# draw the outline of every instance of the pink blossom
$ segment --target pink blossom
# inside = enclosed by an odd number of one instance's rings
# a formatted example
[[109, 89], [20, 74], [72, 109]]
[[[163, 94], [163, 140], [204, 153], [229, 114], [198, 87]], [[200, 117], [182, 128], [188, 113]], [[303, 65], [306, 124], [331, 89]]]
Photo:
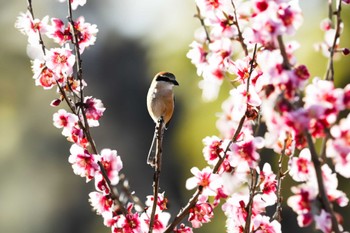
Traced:
[[101, 152], [101, 156], [100, 161], [104, 168], [109, 178], [112, 185], [114, 185], [118, 184], [119, 180], [119, 171], [122, 169], [123, 165], [120, 156], [117, 155], [117, 151], [116, 150], [106, 149], [102, 149]]
[[70, 113], [63, 109], [59, 109], [58, 112], [53, 115], [53, 123], [55, 127], [59, 128], [63, 128], [62, 134], [67, 137], [71, 135], [71, 132], [74, 126], [77, 124], [78, 120], [79, 120], [77, 116], [71, 113]]
[[[163, 193], [159, 193], [158, 195], [157, 204], [157, 209], [160, 211], [166, 210], [167, 208], [168, 199], [164, 197], [164, 191]], [[146, 199], [145, 205], [148, 207], [152, 207], [153, 205], [154, 197], [153, 195], [149, 195], [148, 197], [147, 195], [147, 201]]]
[[263, 167], [263, 171], [262, 169], [259, 174], [260, 182], [259, 181], [260, 186], [261, 194], [258, 195], [266, 205], [267, 206], [275, 204], [277, 200], [276, 192], [277, 188], [277, 183], [276, 176], [271, 169], [271, 167], [269, 163], [265, 163]]
[[197, 167], [193, 167], [192, 169], [191, 167], [191, 173], [195, 176], [188, 179], [187, 178], [186, 184], [186, 188], [190, 190], [195, 188], [199, 186], [203, 186], [203, 191], [202, 193], [206, 195], [215, 196], [216, 194], [216, 189], [220, 187], [220, 178], [217, 174], [213, 174], [211, 169], [210, 167], [206, 167], [202, 170], [200, 171]]
[[197, 69], [197, 75], [201, 76], [205, 68], [208, 64], [207, 63], [207, 59], [206, 57], [208, 52], [205, 49], [203, 44], [196, 41], [194, 41], [188, 46], [190, 46], [190, 50], [188, 52], [186, 56], [191, 60], [191, 63], [195, 65]]
[[[72, 10], [76, 10], [78, 7], [79, 6], [84, 6], [86, 4], [87, 0], [70, 0], [71, 4]], [[64, 0], [58, 0], [61, 2], [67, 2]]]
[[119, 215], [119, 216], [116, 223], [112, 226], [112, 232], [119, 233], [128, 233], [145, 232], [147, 231], [142, 231], [141, 222], [141, 221], [140, 217], [138, 213], [133, 213], [130, 211], [126, 216], [122, 215]]
[[47, 32], [48, 26], [48, 16], [46, 16], [41, 20], [37, 19], [33, 19], [31, 14], [28, 10], [25, 14], [21, 12], [17, 19], [15, 23], [15, 27], [22, 33], [28, 36], [28, 43], [31, 44], [37, 44], [39, 40], [39, 33], [43, 34]]
[[210, 203], [207, 202], [207, 197], [203, 195], [201, 195], [198, 199], [198, 201], [194, 207], [190, 209], [190, 211], [188, 221], [191, 222], [193, 228], [197, 228], [201, 227], [203, 223], [208, 223], [213, 216], [214, 215], [213, 210], [213, 208]]
[[175, 228], [174, 231], [176, 233], [193, 233], [192, 228], [189, 227], [184, 225], [182, 222], [179, 227], [180, 228]]
[[51, 25], [47, 34], [48, 37], [53, 39], [54, 41], [55, 42], [62, 46], [63, 45], [67, 42], [72, 41], [72, 33], [70, 32], [70, 28], [69, 26], [65, 26], [64, 22], [60, 19], [56, 18], [52, 18], [51, 21]]
[[335, 165], [335, 170], [341, 175], [347, 178], [350, 178], [350, 139], [349, 141], [350, 135], [350, 113], [346, 118], [341, 120], [338, 125], [333, 126], [330, 131], [333, 138], [327, 141], [327, 151], [326, 155], [331, 158], [332, 158]]
[[331, 215], [324, 210], [322, 208], [320, 215], [316, 215], [315, 217], [316, 229], [318, 229], [325, 233], [329, 233], [333, 232], [332, 229], [332, 224]]
[[99, 170], [99, 167], [97, 163], [99, 158], [95, 155], [91, 154], [85, 149], [76, 144], [73, 144], [70, 149], [70, 151], [71, 155], [70, 155], [68, 160], [72, 165], [73, 170], [75, 174], [86, 178], [86, 182], [90, 181], [95, 175]]
[[281, 224], [276, 220], [274, 220], [270, 222], [270, 218], [268, 216], [264, 216], [259, 214], [260, 215], [256, 215], [253, 220], [253, 232], [258, 233], [281, 233]]
[[89, 200], [91, 204], [91, 205], [96, 212], [97, 214], [102, 215], [107, 211], [111, 211], [110, 210], [113, 205], [113, 200], [109, 197], [99, 192], [94, 191], [89, 194]]
[[96, 172], [94, 177], [95, 185], [96, 190], [102, 192], [105, 196], [109, 195], [111, 191], [108, 184], [104, 178], [101, 172]]
[[235, 167], [240, 166], [241, 163], [247, 163], [251, 168], [255, 168], [257, 165], [257, 163], [260, 158], [260, 154], [256, 151], [264, 146], [264, 142], [263, 138], [259, 137], [256, 137], [256, 138], [251, 135], [248, 134], [244, 136], [244, 138], [240, 141], [238, 141], [234, 143], [232, 143], [230, 148], [232, 153], [232, 157], [229, 158], [231, 166]]
[[82, 53], [85, 49], [86, 48], [94, 44], [96, 40], [96, 35], [98, 31], [97, 26], [94, 24], [86, 23], [84, 17], [80, 16], [74, 23], [74, 26], [77, 32], [79, 48], [79, 52]]
[[231, 197], [227, 199], [225, 203], [222, 205], [222, 209], [227, 217], [226, 226], [227, 231], [231, 233], [238, 232], [243, 232], [248, 214], [246, 209], [245, 207], [248, 202], [249, 197], [250, 196], [237, 193], [234, 193]]
[[[157, 211], [154, 217], [154, 221], [153, 230], [152, 232], [157, 233], [163, 233], [166, 228], [170, 218], [170, 214], [166, 212]], [[142, 233], [143, 232], [148, 232], [150, 220], [151, 208], [149, 208], [147, 213], [143, 213], [140, 218], [141, 222]]]
[[295, 212], [298, 214], [298, 222], [299, 226], [304, 227], [310, 225], [313, 220], [311, 211], [312, 209], [312, 203], [315, 199], [318, 193], [318, 191], [316, 187], [311, 186], [307, 184], [303, 184], [296, 187], [292, 187], [291, 189], [292, 191], [295, 195], [289, 197], [287, 201], [287, 203], [293, 210]]
[[202, 99], [207, 102], [215, 100], [218, 96], [220, 88], [222, 84], [224, 76], [224, 71], [219, 68], [216, 65], [212, 64], [214, 65], [209, 64], [211, 65], [206, 66], [204, 70], [203, 71], [203, 78], [204, 79], [199, 82], [199, 88], [202, 89]]
[[105, 109], [101, 100], [94, 98], [90, 96], [88, 96], [84, 98], [85, 110], [86, 117], [88, 121], [90, 127], [94, 127], [99, 126], [99, 122], [98, 121], [101, 117], [102, 116]]
[[59, 76], [45, 65], [44, 61], [43, 61], [39, 59], [35, 59], [32, 63], [32, 70], [34, 74], [33, 77], [35, 80], [35, 85], [38, 86], [42, 86], [45, 90], [50, 89], [55, 85], [63, 81], [63, 79], [59, 79]]
[[46, 66], [57, 74], [63, 73], [67, 76], [71, 75], [73, 72], [73, 68], [75, 61], [75, 55], [73, 55], [71, 50], [67, 44], [65, 47], [59, 48], [54, 48], [47, 51], [45, 56]]
[[224, 152], [229, 142], [229, 140], [222, 140], [216, 136], [209, 137], [209, 136], [203, 139], [203, 141], [204, 147], [202, 152], [205, 159], [209, 165], [215, 166], [219, 159], [219, 158], [223, 158], [225, 156]]
[[68, 141], [72, 142], [79, 145], [84, 148], [88, 148], [87, 147], [89, 144], [89, 142], [84, 133], [84, 130], [82, 129], [77, 125], [76, 125], [71, 128], [71, 133], [72, 134], [68, 135]]
[[[321, 166], [324, 184], [324, 185], [326, 189], [327, 195], [330, 202], [335, 202], [340, 206], [342, 207], [347, 206], [349, 201], [345, 193], [337, 189], [338, 187], [338, 181], [337, 174], [332, 171], [328, 164], [325, 164]], [[315, 179], [310, 181], [311, 182], [315, 183], [317, 179], [313, 178]]]
[[310, 152], [308, 148], [305, 148], [300, 152], [299, 157], [292, 157], [289, 162], [289, 173], [294, 180], [299, 182], [302, 181], [307, 181], [311, 178], [310, 177], [315, 175], [313, 164], [311, 161], [311, 156]]
[[332, 21], [328, 18], [326, 18], [322, 20], [320, 24], [320, 28], [322, 31], [326, 31], [331, 29], [332, 27]]

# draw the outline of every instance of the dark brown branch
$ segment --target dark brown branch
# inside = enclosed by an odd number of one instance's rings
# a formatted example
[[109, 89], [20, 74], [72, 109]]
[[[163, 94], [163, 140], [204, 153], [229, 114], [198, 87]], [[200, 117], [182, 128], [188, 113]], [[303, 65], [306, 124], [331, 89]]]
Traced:
[[[341, 26], [342, 21], [341, 16], [341, 7], [342, 1], [340, 0], [338, 1], [338, 5], [335, 13], [336, 17], [336, 29], [332, 45], [329, 49], [330, 54], [329, 57], [327, 69], [325, 79], [331, 81], [335, 80], [334, 79], [334, 55], [336, 51], [337, 43], [338, 40], [340, 36]], [[332, 4], [333, 1], [329, 0], [329, 17], [333, 25], [334, 25], [333, 20], [333, 13], [334, 15]]]
[[292, 67], [289, 61], [287, 52], [286, 51], [285, 46], [283, 41], [283, 37], [280, 35], [276, 37], [278, 38], [277, 39], [280, 51], [283, 59], [282, 66], [284, 69], [289, 70], [292, 68]]
[[[32, 5], [32, 1], [31, 0], [27, 0], [27, 8], [31, 15], [34, 21], [35, 18], [33, 9]], [[39, 44], [40, 44], [44, 55], [46, 54], [45, 47], [42, 37], [41, 33], [38, 29], [38, 33], [37, 31], [39, 38]]]
[[256, 194], [256, 189], [258, 185], [258, 175], [256, 169], [251, 169], [251, 180], [249, 196], [249, 201], [246, 207], [247, 214], [245, 227], [244, 228], [244, 233], [248, 233], [250, 232], [250, 228], [251, 222], [253, 205], [254, 197]]
[[162, 154], [162, 144], [164, 128], [163, 123], [164, 125], [164, 122], [162, 116], [156, 125], [156, 126], [155, 130], [157, 143], [155, 144], [157, 145], [155, 153], [156, 153], [155, 158], [155, 164], [154, 168], [155, 168], [153, 183], [153, 203], [150, 217], [149, 232], [150, 233], [154, 232], [153, 231], [155, 215], [157, 206], [159, 190], [159, 183], [161, 170]]
[[281, 193], [282, 187], [282, 181], [285, 176], [286, 172], [283, 171], [283, 161], [284, 157], [288, 157], [286, 158], [289, 159], [289, 157], [285, 155], [286, 146], [287, 144], [288, 138], [286, 138], [284, 142], [283, 150], [282, 151], [279, 158], [278, 165], [278, 170], [276, 179], [277, 179], [276, 195], [277, 197], [276, 209], [274, 215], [273, 214], [273, 219], [278, 220], [276, 221], [281, 222], [282, 218], [282, 206], [283, 198]]
[[204, 22], [204, 20], [201, 15], [200, 10], [198, 7], [199, 6], [196, 6], [197, 12], [197, 14], [195, 15], [193, 15], [199, 19], [202, 26], [205, 32], [207, 41], [209, 43], [211, 43], [211, 39], [210, 38], [209, 33], [206, 26]]
[[[83, 85], [82, 62], [79, 47], [78, 33], [75, 27], [72, 12], [71, 1], [67, 0], [68, 10], [68, 20], [70, 24], [72, 33], [72, 42], [74, 46], [75, 50], [76, 63], [77, 71], [77, 78], [80, 83], [80, 102], [84, 101]], [[99, 154], [94, 141], [91, 135], [90, 130], [85, 111], [84, 107], [80, 107], [81, 113], [83, 117], [83, 121], [82, 122], [79, 116], [79, 112], [77, 112], [76, 107], [73, 108], [70, 104], [70, 102], [64, 92], [63, 88], [60, 88], [61, 94], [65, 97], [66, 101], [71, 109], [72, 110], [74, 109], [73, 113], [77, 115], [79, 119], [79, 127], [83, 130], [84, 134], [89, 142], [93, 154]], [[101, 173], [109, 188], [111, 192], [110, 196], [117, 204], [120, 211], [125, 215], [128, 213], [120, 199], [118, 192], [112, 185], [107, 173], [102, 163], [98, 162], [99, 168], [100, 166]]]
[[338, 233], [340, 233], [337, 220], [334, 212], [330, 202], [328, 198], [326, 190], [324, 186], [324, 182], [322, 172], [320, 159], [317, 153], [311, 136], [308, 131], [304, 130], [304, 136], [306, 137], [307, 143], [311, 154], [311, 158], [315, 169], [319, 193], [318, 195], [324, 208], [331, 216], [332, 224], [332, 228], [333, 232]]
[[236, 7], [233, 1], [234, 0], [231, 0], [231, 3], [233, 7], [234, 13], [234, 20], [233, 24], [236, 26], [238, 33], [238, 40], [240, 43], [244, 51], [246, 57], [247, 55], [248, 57], [249, 52], [248, 54], [248, 49], [246, 44], [244, 43], [244, 39], [239, 25], [238, 20], [237, 14]]

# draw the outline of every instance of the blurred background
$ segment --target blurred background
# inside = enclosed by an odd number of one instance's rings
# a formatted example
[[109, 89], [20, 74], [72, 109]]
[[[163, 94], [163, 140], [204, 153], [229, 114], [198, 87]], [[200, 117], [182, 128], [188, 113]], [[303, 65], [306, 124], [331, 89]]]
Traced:
[[[101, 126], [92, 130], [92, 134], [99, 149], [106, 148], [116, 149], [124, 162], [124, 172], [128, 177], [132, 188], [142, 200], [152, 193], [152, 169], [145, 163], [154, 128], [154, 124], [148, 115], [145, 102], [149, 84], [155, 73], [164, 70], [175, 73], [181, 85], [176, 90], [176, 112], [165, 137], [164, 162], [161, 178], [161, 188], [169, 199], [170, 211], [173, 217], [194, 192], [185, 190], [184, 181], [191, 176], [189, 169], [194, 166], [201, 168], [205, 166], [202, 156], [202, 139], [206, 136], [219, 134], [215, 128], [216, 114], [221, 111], [221, 103], [228, 95], [223, 89], [219, 99], [211, 104], [202, 102], [195, 69], [186, 57], [188, 46], [193, 40], [194, 30], [200, 26], [198, 20], [192, 16], [196, 13], [194, 1], [180, 0], [106, 0], [104, 1], [88, 1], [87, 5], [75, 12], [75, 17], [83, 14], [87, 22], [97, 24], [99, 31], [96, 44], [84, 52], [82, 57], [84, 77], [88, 84], [85, 95], [91, 95], [102, 100], [107, 109], [100, 122]], [[14, 28], [14, 23], [20, 11], [26, 12], [26, 0], [21, 1], [0, 1], [0, 8], [0, 93], [0, 232], [5, 233], [74, 233], [82, 233], [111, 232], [103, 225], [101, 217], [92, 212], [88, 199], [88, 193], [94, 190], [93, 183], [86, 184], [84, 179], [74, 175], [68, 160], [70, 145], [52, 124], [52, 114], [58, 110], [48, 105], [56, 95], [55, 90], [44, 91], [34, 85], [29, 60], [26, 54], [26, 45], [27, 39]], [[303, 25], [296, 38], [302, 44], [297, 54], [299, 62], [308, 65], [312, 76], [324, 76], [326, 59], [313, 50], [313, 43], [323, 40], [323, 34], [319, 29], [319, 21], [327, 16], [326, 0], [309, 0], [301, 2], [305, 17]], [[32, 1], [37, 19], [47, 15], [64, 19], [67, 15], [66, 5], [53, 1]], [[349, 57], [343, 57], [342, 61], [336, 62], [336, 85], [343, 86], [349, 82]], [[283, 217], [283, 232], [310, 232], [310, 229], [298, 230], [294, 213], [286, 206]], [[215, 213], [217, 219], [194, 232], [225, 232], [225, 221], [218, 208]], [[349, 7], [344, 7], [345, 33], [342, 38], [343, 45], [350, 48], [349, 33]], [[349, 189], [344, 181], [339, 188], [349, 193]], [[345, 216], [350, 216], [349, 207], [347, 207]], [[290, 192], [287, 183], [283, 191]], [[346, 229], [350, 229], [349, 223], [345, 221]]]

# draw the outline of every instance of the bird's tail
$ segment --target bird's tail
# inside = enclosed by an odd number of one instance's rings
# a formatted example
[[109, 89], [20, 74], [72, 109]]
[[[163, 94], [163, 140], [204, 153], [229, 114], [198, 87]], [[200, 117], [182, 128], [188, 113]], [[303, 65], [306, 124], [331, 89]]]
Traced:
[[148, 155], [147, 160], [147, 164], [148, 164], [153, 167], [155, 166], [155, 161], [156, 151], [157, 145], [156, 147], [157, 141], [157, 128], [154, 133], [153, 140], [152, 138], [152, 142]]

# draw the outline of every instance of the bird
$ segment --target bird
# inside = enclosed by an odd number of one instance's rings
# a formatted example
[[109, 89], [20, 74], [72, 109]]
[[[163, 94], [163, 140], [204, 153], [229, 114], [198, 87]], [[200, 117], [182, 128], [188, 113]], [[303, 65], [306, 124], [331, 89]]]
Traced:
[[157, 142], [163, 140], [156, 140], [158, 136], [162, 137], [162, 135], [158, 135], [159, 126], [161, 126], [160, 132], [163, 133], [164, 129], [166, 129], [172, 117], [174, 110], [174, 104], [175, 100], [174, 96], [173, 87], [179, 85], [174, 74], [167, 72], [162, 71], [156, 74], [152, 81], [147, 94], [147, 107], [149, 114], [156, 125], [155, 130], [150, 149], [148, 155], [146, 163], [154, 167], [156, 163], [156, 148], [158, 148]]

